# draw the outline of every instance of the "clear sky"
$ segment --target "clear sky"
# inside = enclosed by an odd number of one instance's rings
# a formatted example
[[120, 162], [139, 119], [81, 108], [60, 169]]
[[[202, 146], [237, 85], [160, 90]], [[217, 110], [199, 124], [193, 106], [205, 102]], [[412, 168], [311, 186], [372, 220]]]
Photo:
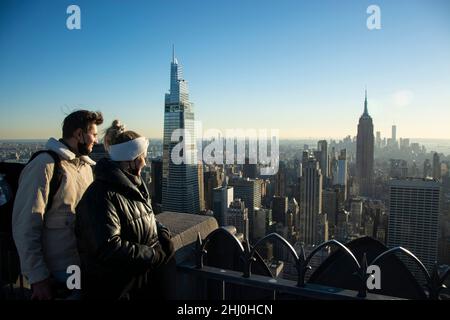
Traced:
[[[393, 123], [397, 125], [397, 137], [450, 138], [450, 0], [342, 0], [301, 1], [297, 0], [172, 0], [168, 1], [80, 0], [38, 1], [0, 0], [0, 139], [23, 138], [43, 138], [60, 135], [60, 125], [66, 113], [78, 107], [103, 111], [108, 125], [115, 118], [120, 118], [129, 128], [152, 138], [162, 138], [164, 95], [168, 90], [172, 43], [179, 62], [183, 65], [197, 119], [203, 121], [203, 128], [278, 128], [281, 138], [312, 137], [316, 138], [341, 137], [356, 134], [358, 117], [363, 113], [364, 86], [368, 88], [369, 108], [376, 130], [387, 136]], [[67, 6], [77, 4], [81, 9], [81, 30], [67, 30]], [[366, 9], [373, 3], [381, 8], [381, 30], [368, 30]]]

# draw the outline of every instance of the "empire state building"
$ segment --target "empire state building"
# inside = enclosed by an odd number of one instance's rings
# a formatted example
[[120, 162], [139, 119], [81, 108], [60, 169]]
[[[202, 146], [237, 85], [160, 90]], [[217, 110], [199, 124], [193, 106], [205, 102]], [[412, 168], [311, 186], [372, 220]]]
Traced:
[[367, 101], [367, 89], [365, 93], [364, 111], [359, 120], [357, 136], [356, 161], [357, 169], [356, 177], [359, 187], [359, 195], [369, 197], [373, 195], [374, 179], [374, 145], [373, 122], [368, 112]]

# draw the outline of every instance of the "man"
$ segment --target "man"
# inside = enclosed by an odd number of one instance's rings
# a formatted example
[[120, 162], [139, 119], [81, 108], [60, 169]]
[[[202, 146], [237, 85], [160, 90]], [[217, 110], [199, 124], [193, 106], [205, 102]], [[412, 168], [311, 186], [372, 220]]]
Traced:
[[12, 226], [14, 240], [19, 254], [22, 273], [27, 277], [32, 289], [32, 299], [43, 300], [53, 299], [52, 283], [58, 283], [66, 287], [67, 276], [67, 266], [80, 264], [74, 229], [75, 215], [75, 209], [84, 192], [93, 180], [91, 165], [96, 164], [88, 157], [97, 141], [97, 126], [103, 123], [102, 113], [83, 110], [70, 113], [64, 120], [62, 130], [63, 138], [59, 140], [52, 138], [48, 140], [45, 149], [55, 152], [60, 160], [58, 164], [61, 175], [60, 183], [51, 201], [52, 206], [48, 207], [50, 185], [53, 176], [56, 163], [52, 156], [45, 152], [40, 154], [29, 163], [23, 170], [21, 174], [13, 211]]

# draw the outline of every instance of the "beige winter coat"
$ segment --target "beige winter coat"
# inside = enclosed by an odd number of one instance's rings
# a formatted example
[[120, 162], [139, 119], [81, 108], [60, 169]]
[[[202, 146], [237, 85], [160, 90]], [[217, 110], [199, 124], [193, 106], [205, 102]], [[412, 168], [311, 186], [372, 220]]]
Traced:
[[22, 273], [26, 276], [31, 284], [47, 279], [53, 271], [66, 271], [69, 265], [79, 265], [79, 258], [74, 230], [75, 214], [75, 209], [84, 192], [93, 181], [93, 177], [91, 165], [96, 164], [89, 157], [83, 156], [79, 158], [62, 143], [52, 138], [48, 141], [45, 149], [53, 150], [60, 155], [63, 174], [61, 184], [53, 199], [52, 207], [44, 213], [48, 197], [50, 183], [54, 168], [54, 163], [52, 157], [45, 153], [38, 156], [24, 168], [19, 180], [19, 186], [14, 205], [12, 225], [14, 241], [17, 247], [20, 259]]

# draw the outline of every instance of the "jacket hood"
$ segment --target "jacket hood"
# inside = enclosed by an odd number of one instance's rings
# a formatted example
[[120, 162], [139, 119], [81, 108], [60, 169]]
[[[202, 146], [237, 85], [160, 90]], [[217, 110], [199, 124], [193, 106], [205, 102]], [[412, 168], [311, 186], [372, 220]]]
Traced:
[[[72, 152], [66, 145], [59, 141], [54, 138], [50, 138], [47, 142], [45, 148], [49, 150], [51, 150], [55, 152], [62, 158], [69, 161], [75, 159], [76, 157], [75, 153]], [[86, 156], [80, 156], [79, 158], [86, 163], [90, 165], [95, 165], [96, 163], [90, 157]]]
[[94, 171], [95, 176], [95, 180], [104, 182], [124, 195], [140, 201], [147, 202], [148, 200], [148, 192], [143, 181], [140, 187], [139, 187], [134, 184], [120, 168], [118, 163], [106, 158], [103, 158], [97, 162]]

